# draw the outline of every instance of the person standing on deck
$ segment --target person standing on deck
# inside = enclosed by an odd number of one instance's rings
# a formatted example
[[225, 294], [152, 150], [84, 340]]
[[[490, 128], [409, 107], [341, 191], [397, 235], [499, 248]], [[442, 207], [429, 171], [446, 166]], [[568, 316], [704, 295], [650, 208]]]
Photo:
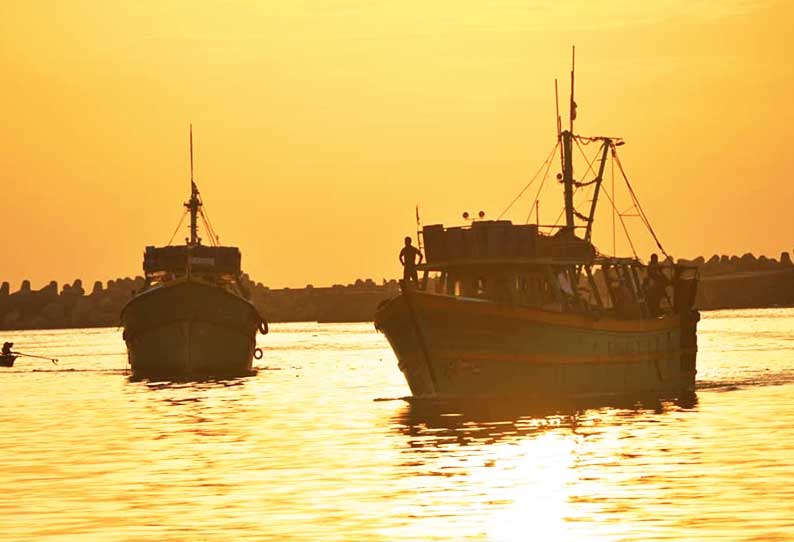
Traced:
[[658, 255], [654, 253], [651, 256], [647, 269], [648, 286], [646, 298], [649, 311], [652, 316], [658, 316], [662, 314], [660, 306], [661, 301], [665, 294], [665, 288], [669, 285], [669, 281], [662, 271], [658, 261]]
[[[416, 266], [422, 263], [423, 257], [419, 249], [413, 246], [411, 237], [406, 236], [404, 240], [405, 245], [399, 253], [399, 259], [404, 268], [403, 280], [407, 283], [413, 280], [414, 285], [418, 287], [418, 276]], [[416, 259], [418, 255], [418, 263]]]

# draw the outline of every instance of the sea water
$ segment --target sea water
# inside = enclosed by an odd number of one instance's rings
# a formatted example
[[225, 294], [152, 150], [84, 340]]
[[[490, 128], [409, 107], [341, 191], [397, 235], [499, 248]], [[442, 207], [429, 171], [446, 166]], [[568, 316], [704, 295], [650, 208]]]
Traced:
[[370, 324], [281, 324], [257, 340], [265, 353], [256, 376], [230, 380], [186, 383], [130, 381], [120, 329], [1, 332], [19, 350], [58, 358], [59, 364], [19, 357], [14, 368], [0, 369], [0, 539], [16, 541], [443, 540], [578, 540], [794, 540], [794, 309], [705, 312], [699, 327], [698, 386], [697, 395], [676, 400], [612, 402], [566, 406], [469, 401], [413, 401], [386, 340]]

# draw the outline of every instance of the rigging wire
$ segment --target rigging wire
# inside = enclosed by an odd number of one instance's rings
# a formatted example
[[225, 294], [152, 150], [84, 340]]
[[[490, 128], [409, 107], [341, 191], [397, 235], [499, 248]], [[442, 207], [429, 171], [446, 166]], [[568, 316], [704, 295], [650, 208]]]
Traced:
[[214, 246], [219, 246], [218, 237], [214, 229], [209, 218], [208, 212], [206, 212], [206, 206], [203, 201], [200, 193], [197, 188], [197, 195], [199, 199], [199, 206], [198, 211], [207, 232], [210, 238], [210, 243]]
[[556, 227], [559, 223], [565, 211], [565, 210], [564, 206], [563, 208], [555, 221], [552, 226], [552, 229]]
[[[619, 219], [630, 247], [635, 258], [639, 260], [639, 257], [632, 240], [622, 214], [617, 210], [617, 215]], [[604, 192], [612, 207], [615, 212], [617, 209], [616, 205], [611, 197], [606, 192]], [[614, 243], [614, 231], [613, 233], [613, 245]], [[614, 246], [613, 251], [614, 253]]]
[[523, 195], [531, 186], [537, 178], [537, 177], [546, 165], [553, 157], [556, 151], [559, 146], [559, 140], [555, 145], [548, 157], [546, 158], [527, 185], [526, 185], [497, 218], [498, 220], [502, 218]]
[[188, 213], [187, 208], [185, 211], [184, 210], [177, 226], [167, 244], [167, 246], [170, 246], [182, 225], [184, 221], [185, 217]]
[[626, 183], [627, 187], [634, 202], [634, 204], [642, 220], [652, 236], [658, 248], [665, 256], [669, 258], [669, 255], [663, 247], [651, 225], [630, 183], [615, 149], [613, 147], [612, 151], [613, 159], [617, 164], [620, 171]]
[[[635, 258], [639, 259], [638, 255], [625, 222], [623, 214], [619, 211], [613, 199], [614, 195], [611, 198], [604, 190], [604, 192], [613, 208], [613, 221], [614, 219], [614, 212], [616, 212], [619, 218], [627, 240]], [[577, 142], [577, 146], [584, 158], [588, 162], [588, 166], [591, 172], [595, 175], [595, 172], [592, 167], [591, 164], [578, 141]], [[613, 160], [617, 157], [613, 144], [612, 149]], [[614, 241], [614, 229], [613, 232], [613, 252], [615, 252]], [[614, 172], [614, 164], [613, 166], [613, 174]], [[619, 160], [618, 163], [620, 165]]]
[[[584, 192], [579, 189], [592, 184], [596, 181], [590, 181], [592, 182], [580, 183], [574, 183], [573, 193], [574, 197], [577, 193], [584, 194]], [[564, 206], [563, 208], [551, 227], [552, 229], [557, 227], [565, 211]], [[592, 166], [592, 162], [585, 156], [585, 160], [588, 164], [588, 168], [593, 174], [595, 177], [595, 172]], [[587, 217], [584, 217], [574, 209], [574, 214], [578, 217], [583, 220], [587, 220]], [[595, 159], [594, 157], [593, 163]]]
[[210, 220], [208, 212], [205, 205], [203, 205], [202, 214], [209, 230], [210, 231], [214, 246], [219, 246], [219, 237], [215, 229]]
[[[555, 221], [552, 226], [552, 229], [558, 226], [563, 215], [564, 215], [565, 210], [564, 206], [563, 208]], [[586, 217], [580, 213], [575, 210], [576, 205], [574, 205], [574, 214], [581, 220], [586, 221], [588, 217]], [[575, 198], [577, 194], [585, 194], [585, 192], [579, 190], [579, 187], [574, 187], [574, 192], [573, 194]], [[582, 200], [580, 198], [579, 203], [582, 203]]]
[[212, 227], [208, 217], [202, 208], [199, 212], [208, 234], [209, 234], [211, 244], [214, 246], [218, 246], [217, 237], [216, 233]]
[[[525, 224], [528, 224], [531, 217], [532, 211], [537, 208], [538, 201], [542, 190], [548, 177], [548, 174], [552, 164], [553, 160], [547, 159], [548, 163], [541, 182], [529, 212], [526, 219]], [[556, 150], [559, 145], [559, 141], [555, 146], [552, 152], [552, 157]], [[539, 216], [535, 218], [539, 223]]]

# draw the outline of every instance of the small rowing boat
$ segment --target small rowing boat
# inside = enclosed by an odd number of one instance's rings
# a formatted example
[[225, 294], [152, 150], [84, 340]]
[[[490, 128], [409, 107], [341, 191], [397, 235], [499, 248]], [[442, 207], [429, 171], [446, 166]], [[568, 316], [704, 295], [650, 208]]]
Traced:
[[18, 356], [11, 354], [4, 354], [0, 356], [0, 367], [13, 367], [15, 361]]

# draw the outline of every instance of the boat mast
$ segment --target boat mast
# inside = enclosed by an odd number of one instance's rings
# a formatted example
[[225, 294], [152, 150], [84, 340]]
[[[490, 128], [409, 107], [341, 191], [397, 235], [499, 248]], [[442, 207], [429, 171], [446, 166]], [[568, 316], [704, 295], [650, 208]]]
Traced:
[[573, 123], [576, 117], [576, 104], [574, 100], [574, 80], [575, 58], [575, 46], [572, 47], [572, 59], [569, 119], [569, 129], [560, 134], [562, 141], [564, 194], [566, 223], [566, 228], [572, 231], [575, 225], [574, 218], [573, 193], [573, 162], [572, 155], [573, 133]]
[[190, 170], [191, 196], [189, 201], [184, 204], [186, 208], [190, 211], [190, 235], [189, 244], [191, 246], [200, 244], [200, 239], [197, 233], [197, 217], [199, 209], [201, 206], [198, 189], [194, 181], [193, 150], [192, 123], [190, 126]]
[[608, 152], [612, 147], [612, 141], [608, 138], [603, 138], [603, 140], [599, 169], [595, 181], [595, 188], [586, 227], [585, 240], [589, 242], [591, 241], [593, 225], [600, 191], [603, 180], [603, 177], [608, 156]]

